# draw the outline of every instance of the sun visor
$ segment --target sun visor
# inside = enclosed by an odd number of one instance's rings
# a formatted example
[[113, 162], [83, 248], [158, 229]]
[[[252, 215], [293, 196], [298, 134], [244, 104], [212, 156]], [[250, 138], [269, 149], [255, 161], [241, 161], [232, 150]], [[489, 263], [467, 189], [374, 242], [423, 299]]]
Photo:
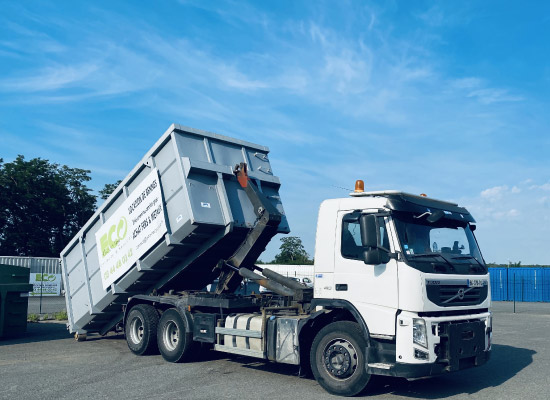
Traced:
[[475, 220], [469, 212], [465, 208], [457, 206], [453, 204], [426, 198], [419, 198], [414, 196], [397, 195], [399, 196], [389, 196], [387, 202], [387, 207], [394, 211], [407, 212], [417, 214], [419, 215], [427, 212], [432, 213], [437, 210], [442, 210], [445, 214], [445, 218], [448, 219], [470, 223], [475, 223]]

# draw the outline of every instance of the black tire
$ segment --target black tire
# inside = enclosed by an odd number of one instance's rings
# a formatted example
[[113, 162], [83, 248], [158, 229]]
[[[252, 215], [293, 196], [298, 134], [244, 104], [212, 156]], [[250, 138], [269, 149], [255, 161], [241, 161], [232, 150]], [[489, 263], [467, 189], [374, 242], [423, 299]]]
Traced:
[[143, 355], [155, 353], [157, 350], [157, 327], [159, 319], [158, 313], [153, 306], [146, 304], [139, 304], [131, 308], [126, 319], [125, 328], [125, 334], [127, 343], [130, 350], [137, 355]]
[[167, 361], [175, 363], [189, 361], [195, 354], [196, 345], [193, 341], [191, 329], [187, 325], [177, 309], [172, 308], [165, 311], [162, 315], [159, 322], [157, 330], [157, 340], [159, 350], [163, 358]]
[[365, 352], [368, 345], [359, 325], [354, 322], [342, 321], [332, 323], [320, 330], [313, 341], [310, 356], [310, 362], [313, 375], [319, 384], [329, 393], [342, 396], [354, 396], [363, 391], [369, 382], [371, 376], [366, 370], [366, 357]]

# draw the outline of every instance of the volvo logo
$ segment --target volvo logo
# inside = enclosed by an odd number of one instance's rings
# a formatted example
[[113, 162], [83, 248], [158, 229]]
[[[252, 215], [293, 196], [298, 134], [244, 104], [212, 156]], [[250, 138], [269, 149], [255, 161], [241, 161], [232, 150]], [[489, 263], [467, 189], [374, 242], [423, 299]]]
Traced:
[[448, 299], [442, 302], [444, 304], [446, 304], [458, 299], [459, 301], [464, 299], [466, 293], [467, 293], [474, 288], [470, 288], [464, 289], [465, 288], [460, 288], [456, 294]]

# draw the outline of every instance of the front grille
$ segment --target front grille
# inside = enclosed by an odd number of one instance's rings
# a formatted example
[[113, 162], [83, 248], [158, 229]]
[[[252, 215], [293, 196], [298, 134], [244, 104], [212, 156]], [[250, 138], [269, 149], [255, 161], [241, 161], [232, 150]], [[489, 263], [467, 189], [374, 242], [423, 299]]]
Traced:
[[466, 285], [426, 285], [428, 299], [437, 305], [442, 307], [475, 305], [480, 304], [487, 298], [488, 292], [488, 286], [477, 287], [471, 288]]

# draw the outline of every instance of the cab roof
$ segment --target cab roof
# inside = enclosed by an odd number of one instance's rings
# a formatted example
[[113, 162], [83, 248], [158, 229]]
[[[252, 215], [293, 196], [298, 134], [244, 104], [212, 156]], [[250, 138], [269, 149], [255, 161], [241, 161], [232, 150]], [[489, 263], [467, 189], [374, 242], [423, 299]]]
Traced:
[[349, 193], [353, 197], [360, 197], [387, 198], [386, 207], [394, 211], [400, 211], [418, 213], [432, 212], [435, 210], [440, 210], [444, 211], [448, 218], [452, 219], [461, 220], [465, 222], [476, 222], [466, 208], [460, 207], [455, 203], [445, 201], [408, 193], [394, 190], [388, 190], [386, 191], [356, 192]]

